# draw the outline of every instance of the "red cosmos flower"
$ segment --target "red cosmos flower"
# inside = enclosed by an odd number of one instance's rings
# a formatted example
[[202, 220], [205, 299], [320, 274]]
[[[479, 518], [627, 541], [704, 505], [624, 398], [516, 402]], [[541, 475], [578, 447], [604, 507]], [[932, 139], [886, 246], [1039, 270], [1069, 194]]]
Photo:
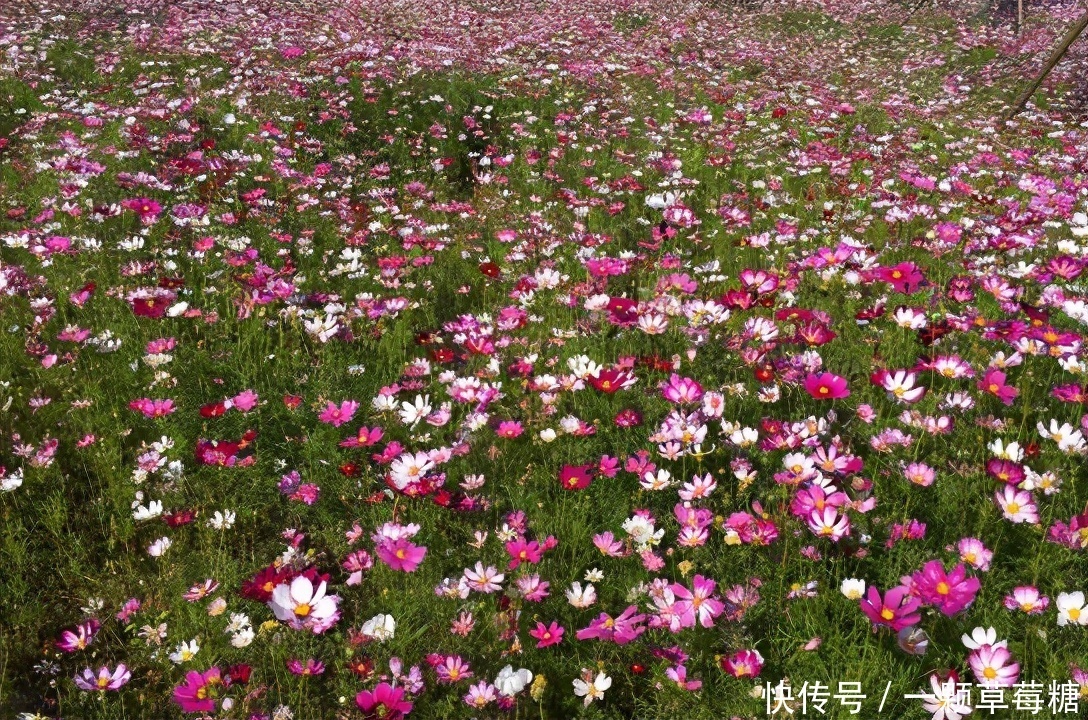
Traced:
[[451, 349], [446, 347], [432, 348], [429, 353], [430, 356], [433, 361], [440, 364], [446, 364], [452, 362], [455, 358], [455, 352]]
[[229, 667], [225, 677], [225, 683], [228, 685], [243, 685], [247, 684], [250, 678], [252, 668], [247, 664], [238, 664]]
[[162, 288], [156, 288], [150, 289], [142, 288], [131, 293], [127, 297], [134, 314], [140, 317], [160, 318], [164, 316], [167, 310], [176, 299], [177, 295], [173, 291]]
[[501, 273], [501, 268], [495, 263], [490, 261], [479, 264], [479, 271], [484, 275], [490, 278], [494, 279], [499, 277]]
[[637, 309], [638, 303], [632, 299], [620, 297], [611, 297], [606, 308], [609, 313], [609, 321], [614, 325], [621, 327], [633, 327], [638, 321], [638, 316]]
[[627, 408], [622, 410], [615, 416], [614, 421], [618, 427], [627, 428], [639, 426], [642, 422], [642, 415], [638, 411], [631, 408]]
[[192, 523], [195, 518], [195, 513], [191, 510], [180, 510], [176, 511], [166, 511], [161, 516], [162, 520], [170, 527], [175, 528]]
[[301, 405], [302, 397], [293, 395], [284, 395], [283, 400], [284, 404], [288, 409], [293, 410], [297, 409]]
[[814, 399], [838, 399], [848, 397], [850, 393], [845, 378], [829, 373], [809, 374], [805, 382], [805, 389]]
[[600, 369], [595, 375], [590, 375], [587, 379], [590, 385], [599, 391], [608, 394], [614, 393], [621, 389], [627, 388], [634, 384], [636, 379], [634, 375], [626, 371], [608, 368], [610, 369]]
[[221, 416], [227, 412], [227, 408], [224, 402], [217, 402], [204, 405], [200, 408], [200, 415], [205, 418], [213, 418]]
[[587, 464], [578, 466], [564, 465], [559, 474], [559, 480], [563, 488], [569, 490], [582, 490], [589, 486], [592, 480], [594, 467], [592, 464]]
[[768, 362], [769, 363], [763, 363], [754, 368], [753, 371], [755, 378], [761, 382], [766, 383], [772, 380], [775, 375], [775, 369], [773, 364]]

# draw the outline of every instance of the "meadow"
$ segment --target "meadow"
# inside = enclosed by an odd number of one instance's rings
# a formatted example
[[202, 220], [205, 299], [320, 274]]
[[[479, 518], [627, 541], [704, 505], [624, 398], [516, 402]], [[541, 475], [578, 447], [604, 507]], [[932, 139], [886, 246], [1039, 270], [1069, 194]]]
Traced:
[[1025, 25], [975, 13], [966, 3], [808, 0], [754, 3], [623, 0], [332, 0], [44, 2], [0, 6], [0, 718], [345, 718], [840, 718], [1081, 717], [1088, 708], [1088, 356], [1088, 111], [1084, 103], [1088, 37], [1074, 46], [1023, 112], [1005, 121], [1008, 105], [1083, 6], [1030, 3]]

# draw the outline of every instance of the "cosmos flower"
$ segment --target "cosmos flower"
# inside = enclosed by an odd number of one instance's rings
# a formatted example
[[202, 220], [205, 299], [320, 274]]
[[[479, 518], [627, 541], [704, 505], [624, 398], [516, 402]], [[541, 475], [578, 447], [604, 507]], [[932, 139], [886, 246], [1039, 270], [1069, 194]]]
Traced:
[[96, 675], [90, 668], [85, 668], [81, 675], [74, 679], [75, 685], [85, 691], [94, 691], [101, 692], [118, 690], [130, 681], [132, 675], [124, 663], [119, 663], [112, 672], [107, 666], [100, 667]]

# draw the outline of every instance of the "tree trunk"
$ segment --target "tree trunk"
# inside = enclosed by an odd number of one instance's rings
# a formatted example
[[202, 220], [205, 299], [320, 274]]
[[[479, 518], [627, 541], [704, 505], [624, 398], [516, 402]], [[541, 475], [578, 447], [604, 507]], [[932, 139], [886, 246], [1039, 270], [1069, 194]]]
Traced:
[[1010, 119], [1021, 111], [1052, 70], [1062, 59], [1070, 47], [1085, 30], [1088, 25], [1088, 12], [1085, 12], [1079, 20], [1070, 28], [1061, 42], [1055, 49], [1041, 71], [1027, 88], [1017, 97], [1004, 119]]

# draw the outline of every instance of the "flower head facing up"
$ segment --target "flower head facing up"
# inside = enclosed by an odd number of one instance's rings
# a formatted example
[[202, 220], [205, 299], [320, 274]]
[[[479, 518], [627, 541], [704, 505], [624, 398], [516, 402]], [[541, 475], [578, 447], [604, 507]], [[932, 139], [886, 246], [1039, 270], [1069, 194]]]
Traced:
[[402, 687], [395, 687], [385, 682], [381, 682], [372, 690], [363, 690], [355, 696], [356, 704], [367, 720], [400, 720], [410, 713], [414, 704], [404, 699], [406, 690]]
[[105, 692], [118, 690], [130, 681], [132, 675], [124, 663], [120, 663], [112, 672], [107, 666], [100, 667], [96, 675], [90, 668], [85, 668], [81, 675], [73, 679], [76, 686], [85, 691]]
[[224, 684], [224, 679], [218, 667], [212, 667], [202, 673], [197, 671], [190, 671], [186, 674], [184, 682], [173, 689], [173, 701], [178, 704], [183, 712], [190, 713], [210, 713], [216, 710], [216, 701]]
[[816, 400], [833, 400], [848, 397], [850, 393], [846, 379], [831, 373], [823, 373], [819, 374], [809, 374], [805, 380], [804, 387], [807, 393]]
[[297, 630], [307, 629], [316, 634], [323, 633], [335, 624], [339, 618], [338, 604], [340, 599], [337, 595], [326, 595], [326, 582], [322, 581], [315, 587], [312, 581], [301, 574], [290, 581], [276, 586], [268, 603], [278, 619]]
[[887, 627], [897, 632], [903, 628], [920, 622], [921, 616], [915, 612], [922, 605], [918, 598], [908, 596], [907, 589], [900, 585], [887, 591], [882, 597], [880, 591], [874, 587], [870, 587], [866, 596], [859, 601], [860, 608], [872, 622], [874, 626], [882, 626]]
[[924, 604], [935, 607], [945, 616], [952, 616], [968, 608], [974, 601], [980, 587], [979, 579], [967, 577], [965, 564], [960, 563], [950, 573], [946, 572], [942, 563], [938, 559], [929, 562], [918, 572], [912, 576], [914, 591]]

